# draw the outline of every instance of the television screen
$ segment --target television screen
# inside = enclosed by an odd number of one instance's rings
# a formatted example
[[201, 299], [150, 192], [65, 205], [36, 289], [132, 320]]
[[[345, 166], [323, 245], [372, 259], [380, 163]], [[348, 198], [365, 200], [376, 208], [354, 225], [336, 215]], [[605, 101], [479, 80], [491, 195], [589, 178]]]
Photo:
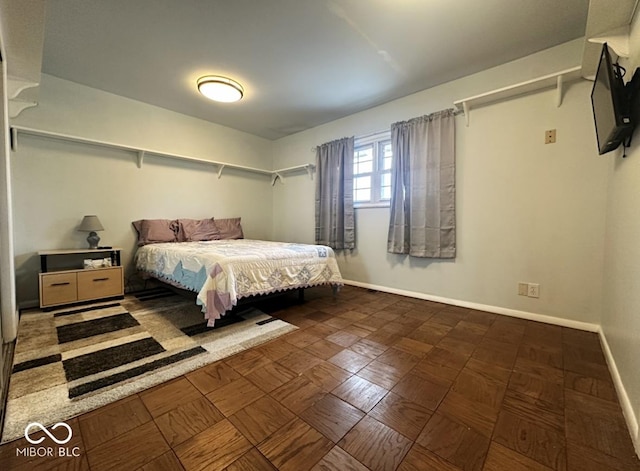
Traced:
[[632, 134], [633, 126], [629, 114], [629, 102], [625, 92], [625, 87], [617, 67], [612, 64], [611, 57], [607, 45], [604, 44], [591, 96], [598, 146], [599, 154], [604, 154], [617, 148]]

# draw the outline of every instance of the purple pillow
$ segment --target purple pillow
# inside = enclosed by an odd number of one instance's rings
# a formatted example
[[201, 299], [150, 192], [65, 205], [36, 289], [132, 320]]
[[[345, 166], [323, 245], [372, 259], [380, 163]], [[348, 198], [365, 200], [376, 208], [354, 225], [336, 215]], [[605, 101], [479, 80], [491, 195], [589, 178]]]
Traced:
[[219, 239], [240, 239], [244, 238], [242, 229], [241, 224], [241, 217], [236, 218], [218, 219], [215, 220], [215, 225], [217, 226], [219, 233]]
[[213, 217], [208, 219], [203, 219], [199, 220], [191, 219], [179, 219], [179, 241], [207, 241], [220, 239], [220, 234], [217, 226], [215, 223]]
[[145, 219], [136, 221], [132, 223], [138, 234], [138, 246], [141, 246], [154, 243], [173, 242], [177, 242], [177, 234], [178, 224], [177, 220], [159, 219], [150, 220]]

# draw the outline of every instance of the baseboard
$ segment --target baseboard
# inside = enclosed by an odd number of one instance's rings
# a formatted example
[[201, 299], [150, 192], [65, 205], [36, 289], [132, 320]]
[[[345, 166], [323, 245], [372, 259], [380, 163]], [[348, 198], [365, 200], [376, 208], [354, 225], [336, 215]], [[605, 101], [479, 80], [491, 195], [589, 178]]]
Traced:
[[617, 394], [634, 446], [637, 455], [640, 457], [640, 436], [638, 420], [634, 412], [633, 407], [619, 373], [615, 360], [611, 351], [605, 334], [602, 329], [599, 329], [599, 335], [602, 347]]
[[496, 306], [482, 304], [410, 291], [376, 285], [349, 280], [344, 280], [345, 284], [353, 286], [415, 298], [483, 311], [550, 324], [592, 332], [599, 332], [600, 328], [598, 324], [589, 323], [523, 311]]
[[39, 299], [34, 299], [30, 300], [26, 300], [18, 304], [18, 308], [20, 311], [26, 309], [38, 308], [40, 304], [39, 303]]

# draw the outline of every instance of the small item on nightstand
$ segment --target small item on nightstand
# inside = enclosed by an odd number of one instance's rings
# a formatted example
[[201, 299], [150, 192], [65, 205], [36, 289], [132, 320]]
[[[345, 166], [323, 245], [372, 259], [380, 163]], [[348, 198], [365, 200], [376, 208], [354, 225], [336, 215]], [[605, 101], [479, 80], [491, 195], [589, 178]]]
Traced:
[[112, 258], [105, 258], [103, 259], [84, 259], [83, 264], [84, 269], [107, 268], [112, 266]]

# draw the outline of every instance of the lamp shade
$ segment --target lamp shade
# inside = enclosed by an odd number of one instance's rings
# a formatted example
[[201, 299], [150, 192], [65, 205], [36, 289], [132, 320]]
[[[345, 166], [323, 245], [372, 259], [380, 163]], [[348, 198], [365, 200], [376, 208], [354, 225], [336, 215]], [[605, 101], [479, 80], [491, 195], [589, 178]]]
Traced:
[[78, 229], [80, 231], [91, 232], [100, 231], [104, 230], [104, 229], [100, 221], [96, 215], [85, 215]]
[[87, 238], [90, 249], [94, 249], [98, 248], [98, 244], [101, 238], [95, 232], [104, 230], [103, 226], [96, 215], [85, 215], [78, 229], [80, 231], [90, 232]]

